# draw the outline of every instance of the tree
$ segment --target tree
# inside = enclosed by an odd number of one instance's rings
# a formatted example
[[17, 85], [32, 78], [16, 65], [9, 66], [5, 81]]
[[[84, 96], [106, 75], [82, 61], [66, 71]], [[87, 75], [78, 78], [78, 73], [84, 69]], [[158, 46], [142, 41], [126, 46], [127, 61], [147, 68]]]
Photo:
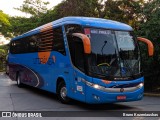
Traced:
[[136, 0], [138, 1], [132, 0], [107, 0], [105, 3], [104, 7], [104, 11], [103, 11], [105, 15], [105, 18], [114, 20], [118, 21], [123, 22], [130, 25], [135, 29], [138, 29], [138, 27], [142, 18], [143, 14], [142, 16], [142, 9], [145, 2], [143, 1], [145, 0]]
[[160, 25], [160, 1], [158, 0], [151, 0], [153, 1], [149, 1], [146, 5], [145, 3], [145, 6], [143, 10], [143, 22], [140, 27], [141, 29], [141, 34], [149, 38], [156, 40], [156, 41], [160, 40], [160, 35], [159, 33], [160, 29], [159, 25]]
[[[143, 64], [144, 73], [146, 77], [146, 83], [147, 90], [159, 91], [160, 89], [160, 80], [159, 82], [160, 76], [160, 41], [160, 22], [160, 1], [158, 0], [150, 0], [152, 1], [148, 1], [144, 6], [143, 13], [142, 11], [143, 16], [143, 20], [140, 26], [139, 27], [139, 35], [143, 36], [149, 39], [153, 42], [155, 50], [153, 59], [145, 60], [144, 59], [146, 57], [143, 57]], [[142, 55], [144, 54], [143, 52]]]
[[25, 0], [20, 8], [14, 8], [16, 9], [27, 14], [30, 14], [31, 16], [30, 18], [22, 17], [10, 17], [10, 19], [9, 19], [12, 25], [13, 26], [9, 27], [8, 32], [12, 33], [13, 36], [17, 36], [37, 27], [40, 25], [41, 25], [41, 19], [44, 17], [42, 17], [47, 11], [47, 4], [48, 6], [49, 2], [44, 2], [41, 0]]
[[10, 32], [14, 35], [12, 36], [17, 36], [26, 32], [32, 29], [33, 29], [38, 26], [38, 22], [36, 18], [34, 17], [29, 18], [21, 17], [10, 17], [10, 21], [12, 25], [9, 30], [9, 32]]
[[4, 46], [0, 46], [0, 71], [4, 71], [5, 70], [6, 58], [8, 50], [8, 45], [2, 45]]
[[102, 9], [102, 5], [101, 4], [102, 0], [98, 1], [100, 0], [67, 0], [63, 1], [58, 5], [54, 8], [54, 12], [55, 12], [57, 16], [55, 17], [59, 18], [67, 16], [82, 16], [95, 17], [99, 17], [100, 11]]
[[4, 30], [4, 34], [9, 33], [11, 33], [9, 37], [11, 37], [19, 35], [26, 32], [39, 26], [55, 20], [66, 16], [82, 16], [99, 17], [102, 7], [101, 2], [104, 0], [66, 0], [59, 4], [55, 7], [53, 9], [47, 10], [47, 4], [48, 6], [49, 2], [44, 2], [41, 0], [25, 0], [22, 5], [18, 8], [14, 8], [16, 9], [27, 14], [30, 14], [31, 16], [30, 18], [20, 17], [9, 17], [9, 20], [12, 26], [7, 27], [7, 28], [8, 29]]
[[21, 8], [14, 8], [22, 12], [27, 13], [33, 16], [35, 16], [39, 18], [41, 15], [42, 14], [47, 12], [47, 4], [48, 6], [49, 2], [42, 2], [42, 0], [24, 0], [22, 6], [19, 7]]
[[0, 25], [3, 25], [10, 26], [10, 23], [8, 19], [8, 15], [4, 13], [2, 13], [4, 12], [0, 10]]
[[4, 12], [0, 10], [0, 34], [1, 32], [4, 36], [8, 36], [9, 34], [7, 31], [8, 29], [11, 25], [9, 20], [9, 16], [7, 14], [3, 13]]
[[[9, 20], [9, 16], [7, 14], [3, 13], [4, 12], [0, 10], [0, 33], [1, 33], [6, 36], [9, 36], [8, 28], [11, 27], [10, 21]], [[0, 46], [0, 71], [2, 71], [6, 68], [4, 66], [6, 62], [6, 58], [8, 49], [7, 45], [5, 46]]]

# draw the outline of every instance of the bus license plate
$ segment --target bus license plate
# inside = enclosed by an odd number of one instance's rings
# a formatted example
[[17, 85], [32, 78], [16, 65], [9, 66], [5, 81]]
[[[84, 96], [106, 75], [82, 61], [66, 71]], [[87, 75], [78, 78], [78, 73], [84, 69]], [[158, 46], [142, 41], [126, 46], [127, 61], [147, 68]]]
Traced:
[[126, 100], [126, 96], [117, 96], [117, 100]]

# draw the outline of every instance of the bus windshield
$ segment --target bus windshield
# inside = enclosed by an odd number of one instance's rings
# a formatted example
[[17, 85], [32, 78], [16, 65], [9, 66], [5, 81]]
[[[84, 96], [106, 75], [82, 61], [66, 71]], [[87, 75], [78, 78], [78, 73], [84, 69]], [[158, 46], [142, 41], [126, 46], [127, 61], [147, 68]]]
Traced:
[[132, 33], [133, 32], [124, 31], [120, 31], [108, 30], [102, 29], [90, 28], [89, 36], [91, 41], [91, 49], [92, 51], [88, 58], [89, 68], [89, 73], [95, 76], [97, 76], [101, 78], [106, 78], [104, 77], [111, 78], [125, 78], [132, 77], [140, 73], [140, 58], [139, 51], [136, 41], [135, 43], [135, 38]]

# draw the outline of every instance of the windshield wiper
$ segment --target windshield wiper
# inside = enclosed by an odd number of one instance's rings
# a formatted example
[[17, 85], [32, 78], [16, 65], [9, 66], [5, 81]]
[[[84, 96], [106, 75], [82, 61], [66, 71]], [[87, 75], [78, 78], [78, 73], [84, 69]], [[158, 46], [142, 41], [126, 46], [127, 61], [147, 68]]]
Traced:
[[104, 45], [102, 47], [101, 52], [103, 56], [103, 50], [107, 43], [107, 41], [104, 41]]

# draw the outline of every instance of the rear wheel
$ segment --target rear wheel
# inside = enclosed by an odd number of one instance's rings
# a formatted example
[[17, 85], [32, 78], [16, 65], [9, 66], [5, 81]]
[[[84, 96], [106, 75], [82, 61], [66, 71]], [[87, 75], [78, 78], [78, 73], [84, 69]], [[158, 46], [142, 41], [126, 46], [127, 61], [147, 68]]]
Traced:
[[61, 81], [58, 85], [58, 92], [57, 90], [58, 97], [61, 102], [65, 104], [69, 103], [70, 99], [70, 98], [67, 97], [67, 90], [66, 85], [64, 81]]
[[20, 74], [17, 74], [17, 86], [21, 88], [22, 86], [23, 88], [23, 83], [22, 85], [21, 80]]

